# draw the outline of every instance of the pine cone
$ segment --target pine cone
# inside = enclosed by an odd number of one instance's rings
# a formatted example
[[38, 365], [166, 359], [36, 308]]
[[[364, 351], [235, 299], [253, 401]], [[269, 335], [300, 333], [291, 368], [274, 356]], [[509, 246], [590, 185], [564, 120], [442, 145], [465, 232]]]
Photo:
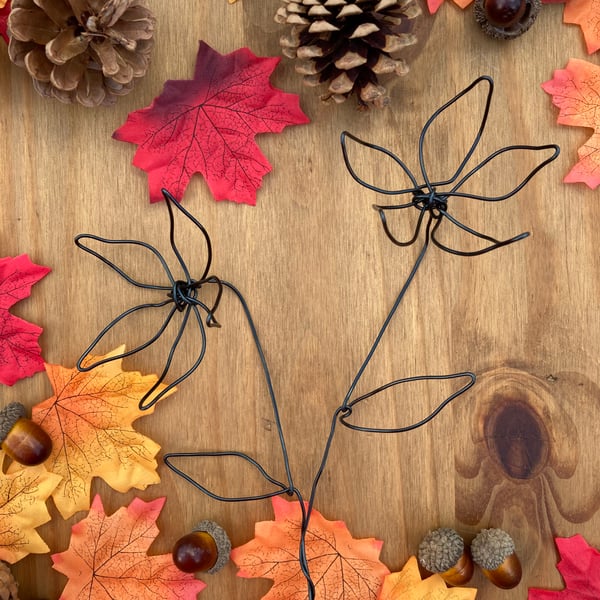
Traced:
[[0, 600], [18, 600], [18, 587], [9, 567], [5, 562], [0, 561]]
[[78, 102], [85, 106], [112, 105], [119, 96], [130, 93], [135, 80], [146, 73], [153, 44], [154, 17], [142, 0], [13, 0], [8, 25], [10, 39], [9, 56], [16, 65], [25, 67], [33, 79], [35, 89], [42, 95], [56, 98], [65, 103]]
[[275, 19], [278, 23], [291, 25], [291, 30], [280, 38], [284, 56], [297, 59], [295, 70], [303, 75], [305, 84], [314, 87], [326, 82], [329, 90], [320, 98], [343, 102], [353, 93], [357, 96], [359, 107], [382, 106], [388, 103], [387, 91], [380, 81], [387, 76], [400, 76], [408, 73], [408, 67], [402, 56], [406, 48], [416, 43], [417, 38], [414, 32], [416, 20], [423, 13], [417, 0], [283, 0], [284, 4], [277, 12]]

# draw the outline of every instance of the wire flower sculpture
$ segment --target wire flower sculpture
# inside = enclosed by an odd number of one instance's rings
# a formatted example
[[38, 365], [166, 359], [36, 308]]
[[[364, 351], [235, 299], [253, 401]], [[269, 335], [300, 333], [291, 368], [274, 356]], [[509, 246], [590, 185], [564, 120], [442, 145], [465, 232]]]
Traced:
[[[374, 343], [339, 409], [339, 418], [343, 425], [355, 430], [379, 433], [396, 433], [406, 431], [406, 428], [386, 428], [357, 426], [348, 421], [354, 407], [365, 400], [393, 386], [424, 379], [444, 379], [460, 377], [472, 377], [472, 382], [448, 398], [428, 417], [415, 424], [417, 428], [430, 420], [449, 402], [469, 388], [475, 381], [473, 373], [461, 373], [438, 377], [427, 376], [404, 379], [388, 383], [360, 397], [352, 399], [354, 389], [416, 274], [431, 243], [443, 251], [451, 254], [465, 257], [481, 255], [521, 240], [529, 236], [527, 231], [505, 240], [499, 240], [466, 225], [450, 214], [448, 209], [449, 199], [463, 198], [485, 202], [500, 202], [513, 197], [542, 169], [558, 157], [561, 149], [555, 144], [535, 145], [510, 145], [495, 151], [463, 174], [483, 135], [488, 119], [493, 92], [493, 80], [488, 76], [481, 76], [434, 112], [424, 125], [418, 141], [418, 158], [423, 183], [419, 183], [414, 175], [402, 160], [388, 149], [362, 140], [346, 131], [341, 133], [341, 147], [345, 165], [353, 179], [369, 190], [385, 195], [413, 195], [409, 202], [392, 205], [373, 204], [373, 208], [378, 212], [386, 236], [397, 246], [409, 246], [417, 242], [425, 223], [424, 240], [421, 250]], [[487, 93], [481, 122], [473, 141], [453, 175], [448, 179], [432, 182], [425, 165], [424, 154], [424, 145], [427, 133], [436, 119], [478, 85], [487, 85]], [[479, 195], [461, 191], [462, 186], [500, 155], [516, 151], [550, 153], [524, 176], [511, 191], [498, 195]], [[390, 157], [408, 177], [413, 185], [409, 188], [394, 190], [377, 187], [364, 180], [356, 173], [349, 158], [347, 143], [348, 139]], [[472, 236], [487, 243], [483, 248], [470, 251], [455, 249], [439, 241], [436, 234], [445, 220]], [[409, 208], [416, 209], [419, 213], [413, 234], [408, 240], [401, 240], [393, 234], [388, 224], [387, 211], [397, 211]]]
[[[412, 195], [412, 199], [405, 203], [393, 205], [372, 205], [378, 211], [385, 232], [389, 239], [398, 246], [409, 246], [417, 241], [425, 221], [425, 243], [430, 241], [443, 251], [460, 256], [477, 256], [523, 239], [530, 234], [524, 232], [507, 240], [499, 240], [471, 228], [452, 216], [448, 210], [449, 199], [462, 198], [488, 202], [501, 202], [515, 195], [542, 169], [558, 157], [560, 150], [556, 144], [549, 144], [537, 146], [527, 145], [510, 145], [497, 150], [473, 167], [465, 175], [463, 173], [481, 140], [487, 123], [493, 92], [493, 80], [487, 75], [478, 78], [433, 113], [422, 129], [418, 144], [418, 160], [423, 183], [419, 183], [415, 176], [401, 159], [388, 149], [362, 140], [347, 132], [343, 132], [341, 136], [342, 151], [345, 164], [351, 176], [360, 184], [368, 189], [384, 195]], [[425, 139], [433, 123], [447, 110], [480, 84], [487, 85], [488, 89], [481, 122], [477, 132], [465, 156], [452, 176], [445, 180], [432, 182], [425, 165], [424, 152]], [[544, 152], [548, 150], [553, 152], [538, 164], [508, 193], [497, 195], [480, 195], [459, 191], [474, 176], [500, 156], [507, 153], [517, 151]], [[388, 156], [400, 167], [413, 184], [410, 188], [394, 190], [385, 189], [372, 185], [361, 178], [352, 166], [348, 156], [347, 139]], [[453, 249], [439, 241], [436, 234], [445, 219], [463, 231], [488, 243], [484, 248], [473, 251]], [[386, 213], [409, 208], [417, 209], [419, 214], [413, 236], [407, 240], [400, 240], [392, 233], [388, 224]]]
[[[141, 399], [139, 405], [140, 410], [146, 410], [150, 408], [177, 385], [191, 375], [199, 366], [205, 355], [207, 342], [206, 333], [201, 311], [206, 313], [206, 327], [221, 327], [214, 315], [220, 302], [224, 287], [218, 277], [209, 274], [212, 260], [212, 248], [209, 235], [199, 221], [178, 203], [168, 191], [163, 191], [169, 214], [169, 238], [173, 253], [183, 273], [183, 279], [176, 279], [162, 254], [153, 246], [146, 242], [134, 240], [117, 240], [104, 238], [90, 234], [81, 234], [75, 237], [75, 244], [80, 248], [106, 264], [129, 283], [143, 289], [164, 292], [166, 297], [158, 302], [140, 304], [126, 310], [110, 322], [95, 338], [77, 362], [77, 368], [81, 371], [90, 371], [102, 364], [127, 357], [137, 353], [151, 346], [164, 334], [175, 315], [181, 312], [183, 316], [172, 345], [168, 353], [164, 369], [156, 382]], [[159, 309], [168, 307], [167, 315], [158, 330], [145, 342], [123, 353], [92, 362], [86, 360], [110, 330], [128, 317], [142, 310]], [[170, 285], [158, 285], [141, 282], [129, 275], [112, 261], [87, 245], [89, 240], [108, 245], [139, 246], [151, 252], [158, 260]], [[175, 241], [175, 223], [172, 205], [177, 207], [197, 227], [205, 241], [207, 249], [207, 261], [202, 275], [197, 279], [193, 279]], [[198, 326], [201, 342], [197, 358], [192, 366], [152, 398], [153, 393], [166, 378], [174, 358], [175, 353], [187, 326], [193, 320]], [[198, 298], [200, 288], [207, 284], [213, 284], [217, 286], [216, 298], [210, 308]]]
[[[171, 452], [164, 455], [164, 462], [172, 470], [207, 496], [223, 502], [241, 502], [259, 500], [285, 494], [297, 497], [302, 513], [301, 533], [298, 554], [299, 567], [307, 580], [307, 600], [314, 600], [316, 592], [306, 551], [306, 537], [320, 479], [326, 467], [338, 422], [355, 431], [387, 434], [411, 431], [428, 423], [447, 405], [471, 387], [476, 381], [475, 375], [467, 371], [447, 375], [429, 374], [393, 380], [357, 397], [355, 392], [365, 370], [374, 356], [389, 325], [397, 311], [431, 244], [446, 252], [460, 256], [476, 256], [526, 238], [529, 233], [523, 233], [505, 240], [498, 240], [466, 225], [451, 215], [448, 208], [451, 198], [465, 198], [488, 202], [498, 202], [512, 197], [526, 185], [534, 175], [558, 156], [559, 148], [552, 144], [540, 146], [512, 145], [496, 151], [463, 175], [467, 165], [480, 141], [487, 122], [494, 82], [488, 77], [480, 77], [435, 112], [425, 124], [419, 138], [419, 162], [423, 183], [419, 183], [401, 159], [385, 148], [363, 141], [347, 132], [341, 133], [341, 144], [344, 161], [349, 173], [358, 183], [375, 192], [387, 195], [412, 194], [411, 200], [401, 204], [387, 206], [376, 204], [386, 236], [397, 246], [406, 246], [416, 243], [424, 229], [423, 245], [407, 277], [341, 403], [333, 414], [321, 461], [312, 483], [309, 500], [305, 503], [300, 491], [294, 484], [277, 402], [266, 358], [248, 304], [239, 290], [232, 284], [210, 274], [212, 251], [209, 237], [204, 227], [164, 189], [163, 193], [169, 216], [171, 247], [184, 275], [182, 279], [176, 279], [158, 250], [146, 242], [130, 240], [110, 240], [87, 234], [77, 236], [75, 241], [78, 246], [103, 262], [131, 284], [144, 289], [161, 291], [167, 296], [159, 302], [141, 304], [126, 310], [101, 331], [79, 360], [78, 369], [89, 370], [100, 364], [140, 352], [158, 340], [177, 313], [182, 313], [183, 317], [169, 351], [164, 369], [156, 385], [139, 404], [142, 410], [157, 402], [167, 391], [191, 375], [201, 363], [208, 348], [205, 327], [219, 326], [214, 314], [225, 292], [230, 292], [242, 308], [267, 386], [267, 391], [279, 440], [286, 480], [280, 481], [268, 473], [258, 461], [245, 453], [235, 450]], [[424, 141], [431, 124], [444, 112], [479, 84], [488, 85], [488, 90], [482, 120], [474, 140], [454, 174], [447, 180], [432, 182], [424, 164]], [[411, 382], [432, 380], [463, 380], [462, 386], [440, 402], [435, 409], [414, 423], [399, 427], [357, 425], [349, 420], [362, 402], [385, 391]], [[235, 457], [249, 463], [270, 487], [266, 493], [231, 496], [217, 494], [174, 464], [179, 458]], [[534, 167], [509, 193], [495, 196], [485, 196], [466, 193], [460, 189], [474, 175], [500, 155], [515, 150], [541, 152], [551, 150], [551, 154]], [[167, 315], [163, 323], [149, 340], [122, 354], [84, 366], [83, 362], [111, 328], [133, 313], [146, 309], [158, 309], [168, 307]], [[347, 140], [351, 140], [393, 158], [410, 180], [413, 187], [397, 190], [388, 190], [369, 184], [357, 175], [348, 157]], [[143, 283], [132, 277], [114, 263], [86, 244], [87, 239], [106, 244], [138, 245], [148, 250], [157, 258], [168, 280], [168, 285], [156, 285]], [[206, 242], [208, 258], [203, 273], [196, 280], [192, 277], [175, 241], [174, 208], [197, 227]], [[200, 346], [195, 363], [149, 403], [144, 401], [167, 376], [177, 347], [189, 323], [196, 323], [200, 333]], [[438, 240], [437, 232], [445, 220], [485, 243], [483, 248], [468, 251], [452, 248]], [[395, 236], [388, 225], [387, 212], [409, 208], [419, 211], [414, 234], [404, 242]], [[200, 299], [200, 289], [207, 285], [217, 286], [216, 298], [211, 306]]]

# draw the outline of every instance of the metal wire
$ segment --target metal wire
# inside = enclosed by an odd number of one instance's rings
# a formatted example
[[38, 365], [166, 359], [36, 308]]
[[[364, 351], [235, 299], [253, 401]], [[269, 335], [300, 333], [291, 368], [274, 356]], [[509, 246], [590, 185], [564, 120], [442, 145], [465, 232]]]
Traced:
[[[223, 285], [219, 278], [208, 274], [210, 269], [212, 258], [212, 246], [207, 232], [197, 219], [178, 203], [168, 191], [162, 190], [169, 215], [169, 236], [171, 248], [183, 273], [183, 279], [176, 279], [162, 254], [152, 245], [142, 241], [104, 238], [90, 234], [81, 234], [76, 236], [74, 241], [77, 246], [101, 261], [113, 270], [130, 284], [143, 289], [163, 292], [166, 297], [159, 302], [139, 304], [126, 310], [105, 326], [87, 348], [77, 362], [77, 368], [81, 371], [87, 372], [103, 364], [139, 353], [153, 344], [164, 334], [175, 315], [179, 313], [183, 314], [180, 324], [167, 356], [164, 368], [154, 385], [149, 389], [139, 402], [139, 410], [147, 410], [153, 406], [176, 386], [192, 374], [200, 365], [205, 355], [207, 342], [205, 329], [201, 311], [206, 313], [206, 327], [220, 327], [214, 314], [218, 307], [222, 296]], [[90, 355], [101, 342], [108, 332], [128, 317], [142, 310], [158, 309], [169, 307], [167, 314], [158, 330], [145, 342], [127, 351], [98, 360], [91, 360]], [[115, 263], [86, 244], [88, 240], [107, 245], [138, 246], [150, 251], [158, 260], [170, 285], [158, 285], [141, 282], [129, 275]], [[205, 268], [199, 279], [193, 279], [175, 241], [175, 225], [173, 206], [193, 222], [204, 238], [207, 250], [207, 259]], [[191, 317], [198, 325], [201, 341], [197, 358], [191, 367], [155, 395], [155, 392], [166, 378], [172, 363], [175, 353]], [[210, 308], [197, 297], [201, 286], [212, 284], [217, 287], [216, 298]]]
[[[354, 431], [386, 434], [408, 432], [429, 423], [450, 403], [475, 384], [476, 376], [468, 371], [444, 375], [425, 375], [396, 379], [356, 397], [355, 390], [416, 275], [431, 244], [445, 252], [460, 256], [477, 256], [523, 239], [530, 234], [522, 233], [508, 239], [500, 240], [472, 228], [452, 216], [449, 211], [449, 201], [457, 197], [487, 202], [499, 202], [514, 196], [529, 182], [534, 175], [558, 156], [560, 148], [553, 144], [539, 146], [519, 145], [508, 146], [494, 152], [467, 172], [463, 174], [480, 141], [487, 122], [493, 90], [492, 78], [485, 76], [477, 79], [438, 109], [425, 124], [419, 137], [418, 154], [422, 184], [400, 158], [386, 148], [361, 140], [345, 130], [341, 135], [341, 145], [344, 162], [351, 176], [365, 188], [383, 195], [412, 195], [411, 199], [404, 203], [392, 205], [375, 204], [386, 236], [396, 245], [403, 247], [416, 243], [424, 229], [423, 244], [415, 262], [353, 380], [342, 402], [334, 412], [320, 465], [314, 477], [308, 502], [304, 502], [301, 493], [294, 484], [276, 398], [266, 358], [248, 304], [239, 290], [232, 284], [210, 274], [212, 249], [209, 236], [204, 227], [164, 189], [163, 193], [169, 214], [171, 247], [183, 273], [183, 279], [176, 279], [158, 250], [146, 242], [130, 240], [112, 240], [88, 234], [79, 235], [74, 239], [77, 246], [100, 260], [131, 284], [144, 289], [162, 291], [167, 297], [158, 302], [141, 304], [125, 310], [102, 330], [79, 359], [77, 367], [85, 372], [107, 362], [136, 354], [153, 344], [162, 336], [177, 313], [184, 314], [168, 354], [164, 368], [156, 383], [140, 402], [140, 409], [147, 410], [176, 385], [188, 377], [199, 367], [206, 353], [207, 341], [204, 323], [209, 327], [220, 326], [214, 316], [225, 291], [230, 292], [242, 308], [260, 361], [279, 439], [286, 482], [280, 481], [268, 473], [259, 462], [247, 454], [236, 450], [170, 452], [164, 455], [164, 462], [170, 469], [204, 494], [216, 500], [226, 502], [244, 502], [265, 499], [284, 494], [295, 497], [299, 502], [302, 518], [298, 557], [300, 569], [307, 581], [307, 599], [314, 600], [316, 592], [307, 555], [306, 539], [319, 482], [326, 466], [338, 423]], [[488, 87], [482, 119], [473, 141], [455, 172], [448, 179], [432, 182], [426, 169], [423, 146], [429, 128], [442, 113], [480, 84]], [[466, 379], [462, 386], [440, 402], [437, 407], [414, 423], [399, 427], [365, 426], [352, 423], [349, 419], [364, 401], [390, 389], [396, 390], [404, 384], [420, 381], [448, 381]], [[215, 493], [173, 463], [183, 458], [237, 458], [250, 464], [270, 488], [265, 493], [240, 496], [227, 496]], [[551, 154], [534, 167], [509, 193], [493, 196], [474, 195], [460, 190], [469, 179], [497, 157], [515, 150], [538, 152], [552, 150]], [[145, 342], [126, 352], [91, 362], [88, 356], [112, 328], [132, 314], [142, 310], [160, 309], [168, 306], [168, 313], [159, 329]], [[390, 157], [410, 179], [412, 188], [390, 190], [374, 186], [358, 176], [348, 157], [347, 139]], [[87, 239], [106, 244], [137, 245], [149, 250], [159, 260], [169, 285], [147, 284], [136, 280], [103, 255], [86, 245]], [[199, 279], [193, 279], [175, 241], [174, 207], [194, 224], [204, 237], [208, 255], [206, 267]], [[197, 323], [200, 334], [200, 347], [194, 364], [158, 394], [153, 394], [167, 376], [180, 340], [190, 321]], [[463, 250], [450, 247], [439, 241], [436, 235], [444, 220], [485, 243], [479, 250]], [[419, 211], [414, 232], [406, 241], [396, 238], [388, 224], [387, 212], [412, 208]], [[210, 308], [198, 298], [200, 289], [207, 285], [217, 286], [216, 299]]]

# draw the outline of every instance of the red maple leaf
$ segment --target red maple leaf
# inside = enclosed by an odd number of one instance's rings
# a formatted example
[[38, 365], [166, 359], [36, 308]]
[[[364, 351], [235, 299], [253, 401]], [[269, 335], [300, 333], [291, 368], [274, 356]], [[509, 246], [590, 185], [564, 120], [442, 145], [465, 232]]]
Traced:
[[586, 61], [578, 59], [570, 59], [564, 70], [555, 70], [553, 79], [542, 84], [542, 88], [551, 95], [554, 105], [560, 108], [557, 122], [566, 125], [594, 128], [594, 133], [584, 145], [580, 147], [578, 151], [579, 160], [564, 179], [565, 183], [582, 182], [594, 190], [600, 183], [600, 67]]
[[560, 591], [554, 591], [530, 588], [528, 595], [528, 600], [552, 600], [556, 599], [567, 600], [597, 600], [600, 596], [600, 552], [588, 545], [584, 538], [580, 534], [569, 538], [556, 538], [556, 542], [561, 558], [557, 567], [563, 577], [566, 588]]
[[159, 498], [148, 503], [136, 498], [126, 507], [119, 508], [112, 516], [106, 516], [100, 497], [96, 495], [87, 517], [73, 526], [68, 550], [52, 556], [54, 569], [67, 576], [69, 580], [61, 596], [61, 600], [144, 600], [148, 599], [163, 600], [196, 600], [197, 594], [207, 586], [191, 574], [181, 572], [173, 563], [171, 555], [147, 556], [146, 552], [159, 532], [155, 523], [164, 504], [165, 498]]
[[[389, 572], [386, 566], [378, 560], [382, 542], [374, 539], [353, 539], [343, 521], [327, 521], [318, 511], [313, 509], [306, 536], [306, 554], [311, 577], [315, 585], [316, 597], [322, 600], [376, 599], [384, 578]], [[258, 522], [255, 526], [255, 538], [248, 543], [233, 550], [230, 556], [240, 569], [238, 576], [250, 578], [258, 577], [271, 579], [275, 582], [263, 600], [305, 600], [307, 596], [307, 582], [301, 570], [298, 558], [301, 524], [301, 508], [299, 502], [289, 502], [277, 496], [272, 498], [275, 521]]]
[[42, 328], [13, 315], [8, 311], [14, 304], [30, 295], [32, 286], [49, 272], [49, 268], [32, 263], [27, 255], [21, 255], [14, 258], [8, 257], [0, 259], [0, 383], [12, 385], [17, 381], [44, 369], [44, 363], [42, 359], [38, 339], [42, 332]]
[[[7, 0], [5, 4], [0, 9], [0, 35], [5, 41], [7, 45], [9, 41], [7, 31], [7, 23], [11, 8], [11, 0]], [[0, 0], [0, 6], [2, 3]]]
[[192, 175], [197, 172], [203, 175], [215, 199], [255, 205], [256, 191], [261, 185], [263, 176], [271, 170], [268, 160], [261, 152], [254, 139], [257, 133], [280, 132], [288, 125], [307, 123], [308, 119], [300, 109], [298, 95], [285, 93], [270, 84], [269, 78], [280, 59], [257, 57], [246, 47], [226, 55], [221, 55], [201, 40], [193, 80], [167, 80], [162, 92], [149, 107], [130, 113], [124, 125], [114, 132], [113, 138], [139, 144], [132, 164], [148, 172], [151, 203], [162, 199], [161, 187], [167, 189], [180, 201]]

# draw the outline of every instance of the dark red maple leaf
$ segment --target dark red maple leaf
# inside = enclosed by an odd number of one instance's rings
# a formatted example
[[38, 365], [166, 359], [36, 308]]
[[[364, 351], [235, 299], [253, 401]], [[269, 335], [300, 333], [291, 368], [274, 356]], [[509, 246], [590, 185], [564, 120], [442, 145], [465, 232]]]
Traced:
[[589, 545], [581, 535], [576, 535], [569, 538], [556, 538], [556, 542], [561, 558], [557, 566], [564, 580], [566, 588], [560, 591], [554, 591], [530, 588], [528, 594], [528, 600], [597, 600], [600, 596], [600, 552]]
[[11, 6], [11, 0], [7, 0], [7, 1], [1, 9], [0, 7], [0, 35], [5, 41], [8, 45], [9, 41], [7, 31], [7, 23], [10, 12]]
[[21, 255], [14, 258], [8, 257], [0, 259], [0, 383], [12, 385], [17, 381], [44, 369], [44, 365], [38, 341], [42, 328], [13, 315], [8, 311], [14, 304], [30, 295], [31, 287], [49, 272], [49, 268], [32, 263], [27, 255]]
[[254, 205], [256, 201], [256, 191], [261, 185], [263, 176], [271, 170], [268, 160], [261, 152], [254, 139], [257, 133], [280, 132], [288, 125], [307, 123], [308, 119], [299, 106], [298, 96], [281, 91], [270, 84], [269, 78], [280, 59], [256, 57], [248, 48], [242, 48], [223, 56], [201, 41], [199, 47], [193, 80], [170, 80], [165, 83], [163, 91], [150, 106], [131, 113], [124, 124], [112, 134], [115, 139], [139, 144], [132, 164], [148, 172], [151, 203], [163, 199], [161, 189], [166, 188], [180, 201], [192, 175], [197, 172], [202, 174], [216, 200], [227, 200]]

